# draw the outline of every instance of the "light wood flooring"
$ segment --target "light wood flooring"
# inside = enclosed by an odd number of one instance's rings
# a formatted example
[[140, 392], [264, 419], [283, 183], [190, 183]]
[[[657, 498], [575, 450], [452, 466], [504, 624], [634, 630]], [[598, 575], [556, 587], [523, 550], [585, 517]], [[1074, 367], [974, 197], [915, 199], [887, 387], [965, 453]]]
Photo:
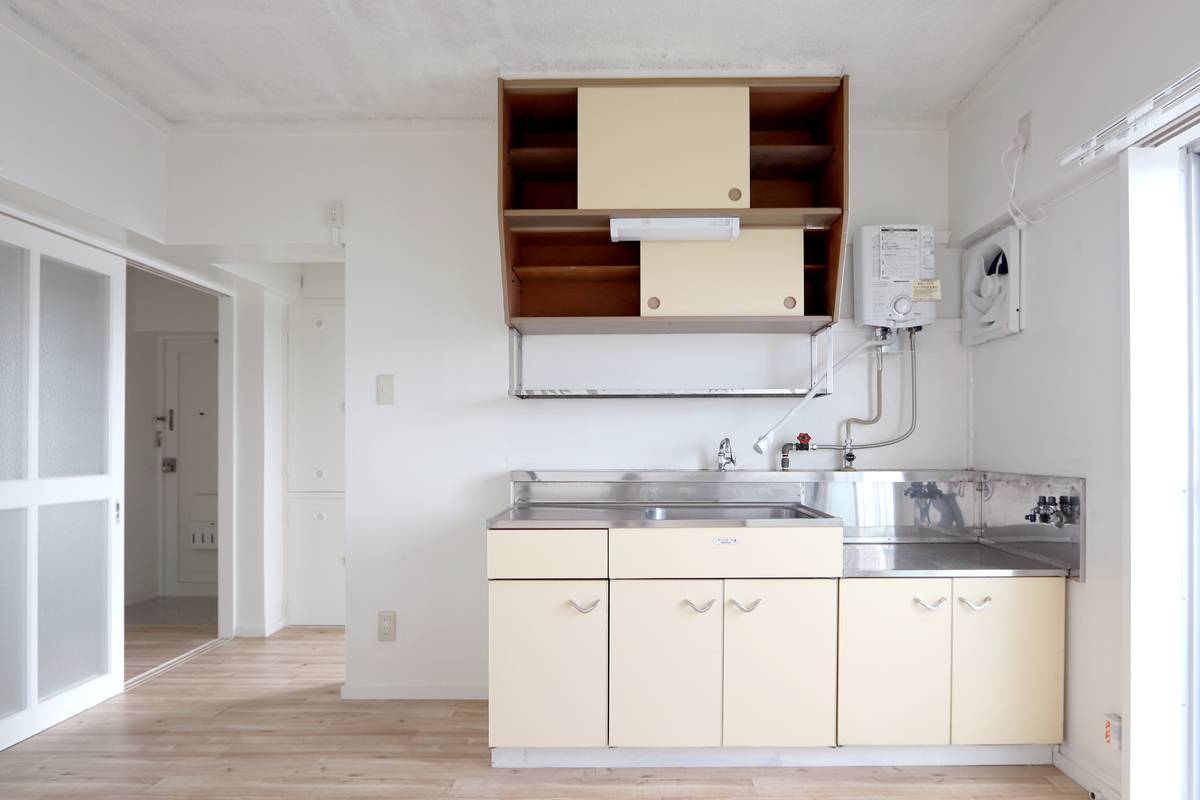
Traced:
[[359, 798], [806, 798], [825, 800], [877, 800], [900, 797], [945, 800], [1060, 800], [1087, 797], [1081, 789], [1053, 767], [763, 769], [497, 770], [490, 768], [486, 740], [486, 704], [481, 701], [341, 701], [343, 673], [342, 633], [334, 630], [288, 629], [268, 639], [233, 640], [0, 754], [0, 797], [46, 800], [53, 798], [291, 798], [352, 800]]
[[126, 625], [124, 629], [125, 635], [125, 677], [126, 681], [194, 649], [218, 637], [216, 624], [190, 625], [157, 625]]

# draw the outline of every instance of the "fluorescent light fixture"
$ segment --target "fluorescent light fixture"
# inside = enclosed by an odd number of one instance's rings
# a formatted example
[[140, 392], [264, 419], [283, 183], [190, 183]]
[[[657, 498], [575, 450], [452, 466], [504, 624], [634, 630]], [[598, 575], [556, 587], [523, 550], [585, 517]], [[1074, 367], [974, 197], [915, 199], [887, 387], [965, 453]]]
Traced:
[[662, 218], [614, 218], [610, 220], [610, 234], [612, 242], [631, 241], [723, 241], [736, 240], [740, 233], [740, 219], [736, 217]]

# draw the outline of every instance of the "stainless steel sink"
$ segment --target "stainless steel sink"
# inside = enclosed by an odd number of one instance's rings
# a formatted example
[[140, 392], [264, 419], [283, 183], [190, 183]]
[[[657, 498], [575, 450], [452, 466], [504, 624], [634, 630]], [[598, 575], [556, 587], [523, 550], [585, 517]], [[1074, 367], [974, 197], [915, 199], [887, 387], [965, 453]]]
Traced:
[[800, 505], [778, 504], [741, 504], [723, 503], [721, 504], [677, 504], [643, 507], [642, 512], [647, 520], [731, 520], [794, 519], [815, 519], [821, 516], [812, 510]]

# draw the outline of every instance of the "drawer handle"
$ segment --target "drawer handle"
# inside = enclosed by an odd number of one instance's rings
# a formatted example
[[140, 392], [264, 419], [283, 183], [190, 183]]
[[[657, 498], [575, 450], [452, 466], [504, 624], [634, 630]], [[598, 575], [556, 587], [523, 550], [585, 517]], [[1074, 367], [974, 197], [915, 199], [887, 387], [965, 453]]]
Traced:
[[684, 602], [696, 612], [699, 613], [706, 613], [712, 608], [715, 602], [715, 598], [710, 600], [705, 604], [701, 606], [698, 606], [686, 598]]
[[733, 605], [743, 612], [748, 613], [752, 612], [758, 608], [762, 601], [762, 598], [755, 599], [747, 606], [743, 605], [735, 599], [730, 598]]
[[947, 598], [943, 596], [931, 605], [918, 597], [913, 597], [913, 602], [930, 611], [934, 611], [940, 608], [947, 600]]
[[992, 602], [992, 596], [986, 596], [978, 606], [965, 598], [960, 596], [958, 599], [963, 603], [975, 611], [981, 611], [988, 607]]
[[582, 614], [586, 614], [590, 613], [596, 609], [600, 603], [600, 599], [597, 599], [587, 606], [582, 606], [572, 599], [567, 601], [575, 610]]

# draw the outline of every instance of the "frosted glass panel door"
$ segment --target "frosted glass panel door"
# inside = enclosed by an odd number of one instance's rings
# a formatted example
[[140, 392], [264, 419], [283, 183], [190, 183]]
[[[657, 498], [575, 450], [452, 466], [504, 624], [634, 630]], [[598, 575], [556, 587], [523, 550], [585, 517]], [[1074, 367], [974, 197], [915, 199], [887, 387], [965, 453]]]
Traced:
[[123, 534], [120, 519], [123, 500], [123, 410], [125, 264], [122, 258], [0, 215], [0, 671], [0, 750], [51, 726], [123, 690]]

